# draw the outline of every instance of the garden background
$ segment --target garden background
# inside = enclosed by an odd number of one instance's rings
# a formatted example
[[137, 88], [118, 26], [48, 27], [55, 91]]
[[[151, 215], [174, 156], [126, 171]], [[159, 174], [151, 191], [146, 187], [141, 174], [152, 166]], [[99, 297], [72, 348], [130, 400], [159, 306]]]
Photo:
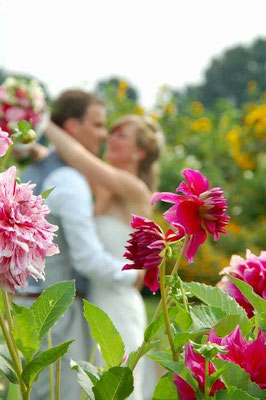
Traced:
[[[205, 72], [202, 82], [198, 85], [191, 85], [179, 90], [165, 85], [160, 87], [152, 110], [145, 109], [139, 102], [138, 90], [133, 83], [115, 76], [99, 82], [94, 89], [105, 99], [108, 111], [108, 126], [118, 117], [126, 113], [135, 113], [141, 115], [149, 115], [160, 123], [165, 137], [165, 148], [161, 159], [160, 172], [160, 191], [174, 191], [178, 182], [182, 180], [181, 172], [185, 168], [198, 169], [207, 176], [212, 186], [222, 186], [228, 199], [231, 221], [228, 227], [229, 235], [215, 244], [210, 238], [208, 243], [200, 248], [193, 264], [181, 270], [181, 277], [187, 281], [196, 281], [215, 284], [219, 279], [219, 271], [228, 265], [232, 254], [244, 255], [247, 247], [256, 254], [265, 247], [266, 231], [265, 201], [266, 195], [266, 43], [266, 39], [258, 38], [250, 46], [239, 45], [228, 49], [212, 60]], [[0, 68], [0, 83], [12, 72]], [[160, 224], [166, 228], [166, 223], [155, 209], [155, 217]], [[50, 97], [46, 90], [48, 102]], [[31, 77], [23, 75], [26, 79]]]

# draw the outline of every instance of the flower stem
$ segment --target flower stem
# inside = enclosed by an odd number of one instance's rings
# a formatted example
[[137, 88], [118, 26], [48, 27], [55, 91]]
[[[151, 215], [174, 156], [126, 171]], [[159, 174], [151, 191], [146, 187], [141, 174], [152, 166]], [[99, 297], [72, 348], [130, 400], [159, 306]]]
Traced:
[[[181, 260], [187, 247], [189, 239], [189, 235], [185, 235], [185, 237], [183, 245], [180, 254], [180, 256], [175, 265], [172, 271], [171, 276], [172, 276], [177, 272], [180, 265]], [[146, 342], [145, 339], [142, 343], [142, 344], [138, 350], [134, 360], [132, 363], [131, 368], [132, 372], [133, 371], [137, 364], [140, 358], [141, 358], [146, 346], [147, 346], [152, 338], [150, 338], [150, 340]], [[160, 300], [160, 301], [155, 312], [153, 317], [151, 321], [151, 323], [155, 321], [159, 315], [161, 310], [162, 304], [162, 300]], [[166, 288], [166, 296], [167, 296], [169, 289], [168, 285]], [[165, 261], [163, 260], [159, 267], [157, 268], [161, 268], [161, 264]]]
[[169, 342], [172, 354], [173, 360], [177, 362], [177, 355], [174, 349], [174, 341], [171, 329], [169, 317], [168, 312], [167, 302], [167, 298], [165, 284], [165, 262], [164, 260], [161, 264], [160, 271], [160, 289], [164, 316], [165, 324]]
[[209, 399], [209, 390], [210, 392], [209, 385], [209, 359], [208, 361], [205, 357], [205, 383], [204, 387], [205, 399]]
[[59, 358], [56, 363], [56, 387], [55, 396], [55, 400], [60, 400], [60, 387], [61, 371], [61, 358]]
[[[49, 367], [49, 400], [54, 400], [54, 383], [53, 368], [53, 364], [50, 364]], [[47, 345], [48, 349], [51, 349], [52, 347], [52, 341], [51, 330], [49, 330], [47, 334]]]
[[6, 344], [13, 362], [13, 365], [18, 377], [21, 390], [21, 392], [23, 399], [27, 400], [26, 394], [27, 390], [27, 388], [21, 377], [22, 371], [22, 367], [21, 362], [18, 356], [17, 357], [18, 352], [19, 351], [15, 348], [9, 332], [6, 327], [4, 318], [2, 313], [0, 310], [0, 324]]
[[179, 278], [180, 288], [182, 296], [184, 308], [187, 313], [189, 313], [188, 304], [187, 298], [185, 292], [183, 285], [183, 283], [180, 277]]

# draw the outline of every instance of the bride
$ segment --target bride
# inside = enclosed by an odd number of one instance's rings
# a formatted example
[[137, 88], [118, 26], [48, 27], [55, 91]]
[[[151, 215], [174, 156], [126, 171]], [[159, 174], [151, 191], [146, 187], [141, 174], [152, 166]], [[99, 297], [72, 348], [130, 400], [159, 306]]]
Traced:
[[[151, 212], [150, 195], [156, 183], [156, 162], [159, 157], [163, 139], [159, 126], [149, 118], [142, 117], [135, 115], [127, 115], [118, 119], [111, 127], [104, 156], [107, 164], [89, 152], [78, 142], [56, 125], [50, 122], [45, 134], [48, 139], [54, 144], [57, 152], [66, 163], [81, 172], [88, 180], [95, 195], [95, 216], [99, 237], [107, 251], [119, 258], [123, 258], [126, 242], [129, 238], [131, 214], [149, 217]], [[91, 280], [88, 300], [102, 309], [107, 313], [120, 333], [125, 345], [126, 355], [135, 350], [141, 345], [146, 324], [146, 315], [144, 303], [138, 290], [134, 287], [128, 288], [122, 286], [107, 287], [101, 282]], [[144, 366], [141, 362], [137, 367], [134, 376], [134, 393], [129, 399], [143, 400], [143, 388]], [[99, 356], [95, 360], [101, 364]]]

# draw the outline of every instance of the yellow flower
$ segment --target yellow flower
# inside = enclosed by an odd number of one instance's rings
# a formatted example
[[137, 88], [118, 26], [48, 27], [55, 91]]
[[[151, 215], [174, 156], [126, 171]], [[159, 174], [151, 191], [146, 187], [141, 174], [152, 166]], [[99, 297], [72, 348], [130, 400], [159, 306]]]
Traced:
[[227, 133], [226, 137], [227, 141], [231, 144], [231, 146], [238, 148], [240, 147], [240, 143], [239, 136], [241, 132], [241, 127], [237, 125], [236, 125]]
[[126, 90], [119, 88], [118, 89], [116, 95], [117, 95], [117, 99], [121, 101], [125, 99], [124, 98], [126, 97]]
[[172, 115], [176, 114], [176, 110], [177, 112], [175, 104], [171, 103], [168, 103], [165, 105], [164, 112], [167, 115]]
[[255, 163], [251, 158], [251, 157], [250, 153], [246, 153], [234, 152], [233, 155], [234, 158], [239, 167], [245, 170], [253, 170], [255, 167]]
[[193, 103], [192, 101], [191, 108], [191, 112], [194, 114], [198, 115], [198, 116], [202, 114], [203, 114], [204, 110], [204, 107], [202, 103], [198, 101], [194, 101]]
[[212, 128], [212, 124], [210, 120], [206, 117], [201, 117], [193, 122], [191, 126], [193, 131], [198, 132], [204, 132], [209, 133]]
[[129, 85], [128, 85], [127, 81], [123, 80], [120, 80], [119, 83], [119, 89], [121, 89], [125, 91], [127, 90]]
[[135, 110], [135, 112], [136, 114], [141, 116], [144, 115], [144, 108], [140, 105], [136, 105]]
[[247, 87], [249, 94], [253, 94], [257, 89], [257, 82], [254, 80], [252, 80], [248, 82]]
[[157, 121], [157, 119], [158, 121], [160, 117], [158, 113], [159, 112], [153, 111], [150, 115], [151, 118]]
[[259, 136], [260, 137], [266, 135], [266, 105], [260, 105], [256, 106], [250, 110], [245, 118], [245, 124], [249, 127], [254, 129], [255, 134]]

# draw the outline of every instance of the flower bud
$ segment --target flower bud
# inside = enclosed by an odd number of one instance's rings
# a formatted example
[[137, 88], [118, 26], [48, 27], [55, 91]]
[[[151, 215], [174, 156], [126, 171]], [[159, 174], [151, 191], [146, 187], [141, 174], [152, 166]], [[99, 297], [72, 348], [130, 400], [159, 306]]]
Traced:
[[34, 130], [33, 129], [29, 129], [28, 131], [22, 134], [20, 138], [20, 142], [23, 144], [27, 144], [32, 143], [34, 142], [36, 138], [36, 134]]

